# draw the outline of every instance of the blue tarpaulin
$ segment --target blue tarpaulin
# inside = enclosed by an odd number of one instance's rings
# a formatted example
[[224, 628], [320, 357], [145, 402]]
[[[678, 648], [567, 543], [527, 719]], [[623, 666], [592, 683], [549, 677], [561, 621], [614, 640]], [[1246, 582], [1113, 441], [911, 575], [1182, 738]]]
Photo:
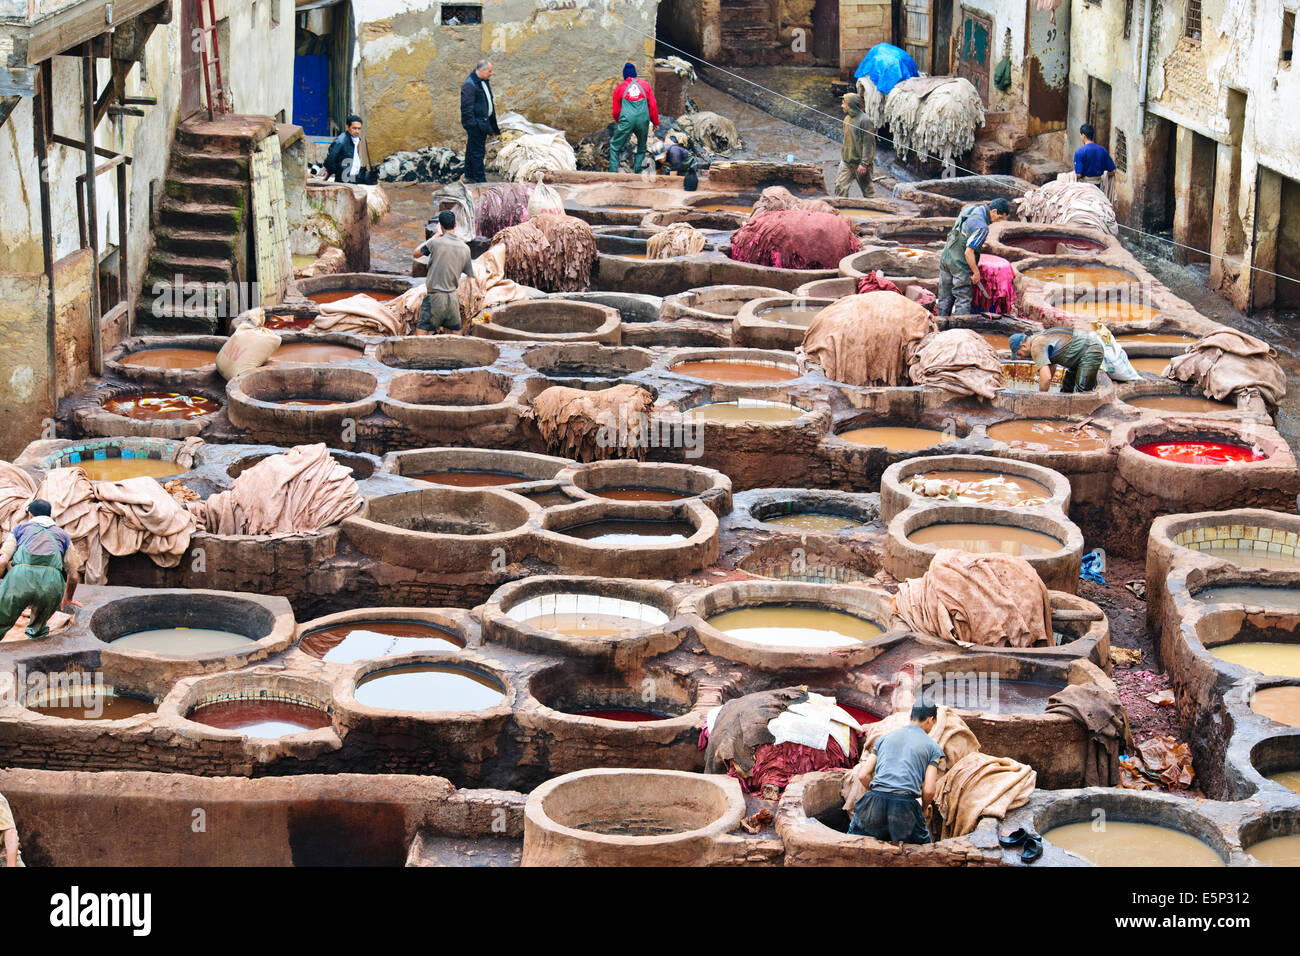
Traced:
[[881, 95], [887, 95], [898, 82], [918, 76], [919, 71], [914, 60], [905, 50], [888, 43], [879, 43], [868, 51], [855, 72], [855, 79], [866, 77], [874, 84]]

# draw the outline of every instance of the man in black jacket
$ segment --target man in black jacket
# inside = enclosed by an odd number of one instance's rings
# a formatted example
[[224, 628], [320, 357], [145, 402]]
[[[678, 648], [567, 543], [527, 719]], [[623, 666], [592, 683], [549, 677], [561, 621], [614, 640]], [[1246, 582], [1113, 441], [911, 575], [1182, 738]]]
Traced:
[[484, 164], [486, 149], [486, 139], [489, 134], [498, 135], [500, 131], [497, 121], [494, 101], [489, 81], [493, 71], [492, 62], [482, 59], [464, 82], [461, 89], [461, 123], [467, 134], [467, 142], [465, 158], [465, 181], [471, 183], [485, 182], [486, 176]]
[[324, 163], [327, 176], [341, 183], [376, 183], [375, 172], [362, 165], [360, 140], [362, 121], [358, 115], [348, 115], [346, 129], [331, 144]]

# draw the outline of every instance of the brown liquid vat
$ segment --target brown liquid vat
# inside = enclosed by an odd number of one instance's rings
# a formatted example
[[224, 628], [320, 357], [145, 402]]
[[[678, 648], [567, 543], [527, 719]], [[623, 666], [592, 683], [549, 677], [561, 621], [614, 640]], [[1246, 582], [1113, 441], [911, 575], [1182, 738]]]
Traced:
[[674, 353], [664, 362], [670, 374], [722, 384], [762, 386], [792, 381], [802, 374], [799, 361], [794, 353], [772, 350], [732, 348], [718, 349], [683, 350]]
[[491, 366], [501, 357], [499, 347], [485, 340], [462, 336], [409, 336], [384, 339], [372, 348], [375, 361], [397, 369], [425, 371], [453, 371]]
[[393, 376], [380, 403], [385, 414], [406, 426], [426, 434], [456, 432], [464, 428], [506, 422], [516, 413], [518, 400], [524, 385], [508, 375], [484, 369], [442, 373], [422, 372], [403, 372]]
[[[570, 466], [559, 474], [556, 479], [580, 497], [609, 498], [612, 489], [653, 489], [672, 496], [660, 499], [665, 502], [689, 498], [699, 500], [721, 517], [732, 509], [732, 485], [730, 479], [721, 471], [688, 464], [651, 463], [615, 460]], [[633, 498], [623, 500], [650, 500]]]
[[220, 381], [215, 364], [217, 354], [229, 339], [223, 336], [177, 336], [134, 336], [124, 341], [105, 356], [104, 366], [106, 372], [121, 379], [143, 385], [163, 387], [169, 391], [186, 391], [191, 389], [211, 387]]
[[881, 501], [882, 515], [887, 522], [911, 505], [939, 503], [965, 504], [981, 502], [951, 502], [917, 493], [909, 485], [913, 478], [931, 475], [944, 476], [951, 475], [994, 476], [1001, 475], [1014, 481], [1028, 483], [1027, 487], [1044, 489], [1045, 499], [1041, 506], [1063, 514], [1068, 513], [1072, 492], [1069, 480], [1059, 472], [1027, 461], [1005, 458], [992, 458], [980, 455], [951, 455], [913, 458], [896, 463], [886, 470], [881, 481]]
[[547, 298], [515, 302], [493, 308], [484, 313], [488, 320], [471, 327], [472, 334], [480, 338], [507, 341], [595, 342], [607, 345], [619, 345], [621, 341], [621, 316], [616, 310], [596, 303]]
[[384, 459], [383, 471], [419, 480], [421, 475], [452, 472], [471, 474], [491, 473], [518, 476], [514, 482], [504, 482], [499, 486], [506, 490], [519, 490], [540, 487], [537, 483], [557, 481], [561, 473], [574, 463], [567, 459], [524, 452], [452, 447], [390, 452]]
[[[228, 383], [229, 415], [232, 424], [245, 430], [258, 441], [285, 446], [315, 441], [337, 444], [345, 420], [358, 421], [376, 409], [378, 384], [376, 376], [359, 369], [335, 366], [279, 365], [252, 369], [237, 376]], [[295, 406], [276, 404], [287, 400], [315, 400], [336, 403], [328, 406]]]

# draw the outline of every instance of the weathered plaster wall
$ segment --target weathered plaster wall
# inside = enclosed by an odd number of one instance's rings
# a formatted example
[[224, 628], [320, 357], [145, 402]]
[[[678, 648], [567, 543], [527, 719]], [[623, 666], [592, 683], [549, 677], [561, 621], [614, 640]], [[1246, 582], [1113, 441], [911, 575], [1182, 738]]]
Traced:
[[[292, 115], [295, 25], [294, 0], [216, 0], [215, 9], [218, 20], [229, 18], [229, 43], [222, 51], [223, 79], [232, 92], [235, 112], [275, 116], [282, 110], [286, 119]], [[370, 6], [369, 0], [364, 0], [356, 6]], [[273, 17], [273, 7], [278, 9], [278, 17]]]
[[33, 328], [34, 316], [47, 316], [47, 286], [44, 274], [0, 271], [0, 406], [5, 409], [6, 425], [0, 432], [0, 458], [11, 461], [28, 442], [40, 437], [44, 420], [53, 416], [53, 408], [49, 398], [49, 370], [47, 358], [47, 339], [44, 326]]
[[435, 145], [464, 149], [464, 134], [459, 121], [459, 87], [479, 59], [490, 58], [494, 64], [493, 88], [499, 114], [513, 109], [535, 120], [564, 130], [573, 142], [609, 123], [611, 91], [621, 79], [622, 64], [630, 59], [643, 77], [651, 77], [657, 0], [565, 0], [575, 4], [571, 9], [547, 10], [536, 0], [485, 0], [482, 26], [443, 26], [439, 21], [439, 4], [433, 0], [373, 0], [355, 7], [360, 55], [357, 83], [369, 155], [375, 163], [393, 152]]

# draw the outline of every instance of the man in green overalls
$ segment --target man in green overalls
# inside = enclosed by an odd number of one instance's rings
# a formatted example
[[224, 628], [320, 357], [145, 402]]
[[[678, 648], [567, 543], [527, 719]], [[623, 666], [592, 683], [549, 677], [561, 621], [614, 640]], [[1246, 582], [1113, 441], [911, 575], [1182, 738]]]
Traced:
[[637, 72], [634, 65], [628, 61], [623, 68], [623, 80], [615, 89], [613, 94], [612, 115], [617, 125], [611, 137], [609, 149], [609, 173], [618, 173], [622, 151], [630, 136], [635, 136], [635, 150], [633, 162], [633, 171], [640, 174], [645, 159], [647, 143], [651, 126], [657, 127], [660, 122], [656, 100], [649, 84], [637, 78]]
[[978, 255], [985, 241], [991, 224], [1009, 218], [1010, 204], [1005, 198], [997, 198], [986, 204], [971, 206], [962, 211], [951, 230], [941, 256], [937, 315], [942, 316], [970, 314], [972, 310], [973, 288], [982, 284], [978, 263]]
[[49, 636], [48, 622], [52, 614], [59, 609], [67, 584], [65, 573], [65, 557], [71, 543], [68, 534], [53, 522], [49, 502], [35, 498], [29, 505], [27, 511], [30, 520], [18, 524], [5, 538], [0, 554], [0, 637], [9, 630], [27, 608], [31, 607], [31, 618], [24, 632], [29, 639], [38, 640]]

